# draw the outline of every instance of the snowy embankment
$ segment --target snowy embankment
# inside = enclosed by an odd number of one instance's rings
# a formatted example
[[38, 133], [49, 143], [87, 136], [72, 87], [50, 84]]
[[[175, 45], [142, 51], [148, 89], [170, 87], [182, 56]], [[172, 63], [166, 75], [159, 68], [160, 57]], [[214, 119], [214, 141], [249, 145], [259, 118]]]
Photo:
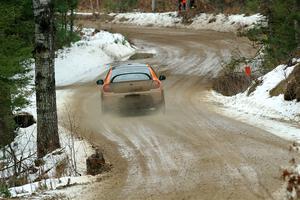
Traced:
[[212, 30], [224, 32], [233, 32], [247, 30], [252, 28], [258, 24], [262, 24], [266, 21], [264, 16], [260, 14], [250, 15], [252, 16], [246, 16], [243, 14], [229, 15], [229, 16], [222, 14], [210, 14], [202, 13], [191, 19], [191, 24], [185, 24], [182, 22], [183, 18], [179, 16], [177, 12], [155, 13], [141, 13], [137, 12], [135, 13], [120, 13], [116, 14], [114, 13], [108, 14], [114, 18], [111, 23], [116, 23], [131, 24], [141, 26], [169, 27], [185, 28], [189, 28], [199, 30]]
[[[17, 187], [11, 188], [9, 190], [13, 197], [18, 197], [46, 190], [51, 190], [68, 185], [80, 184], [93, 181], [93, 178], [86, 176], [86, 158], [92, 154], [94, 150], [91, 144], [81, 138], [76, 132], [78, 128], [76, 124], [76, 117], [71, 113], [67, 113], [70, 118], [66, 119], [60, 119], [59, 126], [60, 143], [62, 148], [44, 157], [41, 165], [34, 163], [37, 159], [36, 141], [37, 135], [35, 124], [27, 128], [21, 128], [12, 144], [14, 154], [19, 162], [15, 164], [19, 165], [21, 170], [30, 168], [24, 175], [29, 184]], [[75, 83], [92, 81], [107, 69], [109, 63], [116, 61], [124, 60], [134, 54], [135, 50], [123, 36], [119, 34], [114, 34], [104, 31], [97, 32], [93, 29], [82, 29], [82, 39], [72, 45], [56, 52], [55, 66], [57, 86], [65, 86]], [[73, 94], [71, 89], [57, 90], [57, 103], [59, 113], [68, 112], [66, 106], [66, 100]], [[14, 174], [14, 163], [10, 160], [5, 160], [2, 150], [0, 152], [0, 158], [3, 163], [9, 163], [0, 173], [0, 178], [10, 177]], [[30, 99], [32, 104], [24, 110], [30, 113], [36, 118], [36, 112], [35, 95], [33, 94]], [[6, 150], [10, 151], [8, 146]], [[58, 170], [61, 166], [62, 169]], [[41, 181], [38, 180], [45, 179]]]
[[277, 96], [271, 96], [269, 92], [278, 85], [281, 81], [286, 79], [294, 69], [300, 62], [299, 58], [296, 65], [289, 67], [285, 65], [280, 65], [273, 70], [258, 79], [258, 80], [263, 82], [256, 87], [254, 91], [248, 95], [249, 88], [244, 92], [231, 97], [227, 97], [213, 91], [209, 95], [209, 99], [222, 104], [224, 108], [221, 112], [243, 120], [244, 122], [249, 123], [267, 130], [283, 138], [290, 140], [295, 140], [300, 141], [300, 128], [299, 124], [300, 120], [300, 102], [295, 101], [285, 101], [282, 93]]
[[128, 42], [123, 35], [119, 34], [112, 34], [106, 31], [102, 31], [95, 33], [93, 29], [83, 29], [83, 39], [71, 45], [71, 47], [62, 49], [57, 52], [57, 58], [55, 59], [56, 85], [59, 86], [69, 85], [74, 83], [91, 81], [104, 72], [107, 68], [106, 64], [112, 63], [114, 61], [126, 60], [134, 53], [135, 49]]

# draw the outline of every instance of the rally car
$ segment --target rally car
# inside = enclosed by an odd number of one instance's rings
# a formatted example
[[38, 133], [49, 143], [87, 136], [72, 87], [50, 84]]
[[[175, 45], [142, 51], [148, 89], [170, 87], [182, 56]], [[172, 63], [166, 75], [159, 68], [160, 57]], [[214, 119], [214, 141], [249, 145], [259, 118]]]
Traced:
[[145, 109], [156, 110], [160, 110], [164, 113], [165, 107], [164, 92], [162, 83], [161, 81], [167, 78], [163, 75], [157, 76], [154, 70], [150, 65], [144, 64], [122, 64], [110, 68], [104, 80], [98, 80], [96, 84], [100, 86], [101, 92], [101, 102], [102, 112], [105, 113], [113, 111], [128, 110]]

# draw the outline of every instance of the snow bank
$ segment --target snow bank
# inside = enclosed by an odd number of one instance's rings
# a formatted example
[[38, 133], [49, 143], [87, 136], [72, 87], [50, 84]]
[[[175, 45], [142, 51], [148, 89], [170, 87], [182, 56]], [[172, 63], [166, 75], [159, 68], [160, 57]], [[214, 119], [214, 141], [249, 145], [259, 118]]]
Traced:
[[123, 13], [115, 14], [113, 13], [109, 15], [114, 17], [113, 23], [119, 23], [132, 24], [140, 26], [150, 26], [167, 27], [171, 27], [175, 26], [181, 22], [182, 18], [177, 16], [177, 12], [156, 13], [142, 13], [136, 12], [138, 13]]
[[249, 16], [245, 16], [244, 14], [240, 14], [225, 16], [227, 15], [221, 14], [215, 15], [202, 13], [194, 18], [192, 24], [187, 27], [199, 30], [201, 30], [205, 29], [225, 32], [230, 32], [241, 31], [253, 28], [255, 25], [260, 24], [265, 19], [262, 15], [258, 14], [253, 15]]
[[113, 34], [105, 31], [101, 31], [96, 33], [95, 34], [94, 29], [83, 29], [84, 36], [81, 40], [71, 45], [71, 47], [60, 50], [56, 53], [55, 65], [56, 77], [56, 86], [62, 86], [69, 85], [75, 83], [81, 82], [85, 82], [93, 80], [102, 73], [109, 67], [106, 65], [116, 60], [124, 60], [134, 54], [135, 48], [131, 46], [124, 36], [120, 34]]
[[45, 190], [52, 191], [57, 189], [61, 189], [65, 187], [72, 186], [80, 184], [85, 184], [90, 183], [94, 181], [94, 178], [91, 176], [82, 176], [80, 177], [65, 177], [54, 179], [48, 179], [41, 181], [17, 187], [11, 188], [9, 189], [12, 196], [13, 197], [26, 197], [38, 192], [44, 192]]
[[117, 14], [111, 13], [110, 16], [114, 17], [113, 23], [117, 23], [132, 24], [140, 26], [150, 26], [165, 27], [169, 27], [190, 28], [198, 30], [213, 30], [225, 32], [234, 32], [248, 29], [252, 28], [257, 24], [261, 24], [265, 21], [265, 17], [260, 14], [250, 15], [252, 16], [246, 16], [242, 14], [231, 15], [227, 16], [223, 14], [218, 14], [218, 15], [202, 13], [198, 15], [192, 19], [192, 23], [188, 25], [182, 23], [182, 17], [179, 17], [177, 12], [155, 13], [138, 13], [121, 13]]
[[[30, 195], [33, 193], [49, 190], [54, 190], [59, 187], [85, 183], [93, 181], [90, 176], [86, 176], [86, 158], [95, 152], [91, 144], [80, 138], [75, 129], [72, 133], [63, 127], [71, 128], [69, 123], [61, 120], [59, 123], [59, 134], [61, 146], [62, 148], [57, 150], [50, 154], [46, 155], [43, 159], [44, 163], [40, 166], [35, 166], [34, 162], [37, 158], [37, 150], [36, 146], [37, 134], [37, 128], [35, 124], [27, 128], [21, 128], [19, 131], [17, 136], [11, 144], [15, 152], [18, 161], [25, 158], [20, 166], [24, 166], [31, 167], [31, 169], [27, 175], [27, 179], [30, 184], [28, 184], [18, 187], [9, 188], [12, 197], [21, 197]], [[57, 90], [57, 102], [58, 110], [61, 110], [65, 108], [65, 102], [72, 94], [72, 90]], [[24, 110], [31, 113], [36, 117], [36, 112], [35, 95], [31, 95], [31, 105]], [[13, 173], [13, 168], [6, 169], [0, 173], [0, 178], [10, 177]], [[65, 161], [66, 166], [62, 174], [57, 174], [56, 166]], [[44, 177], [50, 177], [42, 181], [35, 182], [39, 177], [40, 175], [45, 173]], [[3, 151], [0, 151], [0, 158], [3, 158]], [[13, 166], [13, 162], [9, 162], [9, 166]], [[72, 123], [76, 123], [76, 118], [74, 118]], [[62, 179], [58, 177], [63, 176]], [[61, 126], [63, 123], [64, 127]]]
[[[76, 133], [71, 133], [67, 130], [61, 126], [59, 126], [59, 134], [61, 146], [62, 148], [57, 150], [51, 154], [46, 155], [43, 159], [44, 163], [41, 167], [36, 166], [33, 173], [28, 174], [28, 181], [32, 182], [38, 178], [42, 174], [43, 174], [45, 171], [48, 177], [57, 177], [55, 166], [59, 163], [65, 160], [67, 163], [65, 171], [63, 175], [75, 176], [82, 175], [86, 175], [86, 158], [95, 152], [90, 144], [76, 135]], [[37, 152], [36, 144], [37, 136], [37, 128], [35, 124], [27, 128], [21, 128], [19, 131], [17, 136], [12, 143], [13, 148], [16, 156], [19, 161], [23, 158], [28, 158], [22, 162], [21, 166], [35, 166], [34, 162], [37, 158], [36, 152]], [[1, 178], [10, 177], [13, 173], [13, 168], [2, 171], [0, 175]], [[0, 158], [4, 157], [2, 150], [0, 153]], [[72, 166], [76, 161], [76, 169]], [[14, 166], [11, 162], [9, 166]]]
[[[209, 95], [209, 99], [220, 103], [225, 106], [223, 112], [232, 115], [252, 124], [254, 123], [259, 126], [277, 135], [286, 139], [296, 140], [300, 140], [299, 130], [300, 112], [300, 103], [295, 101], [285, 101], [282, 95], [271, 97], [269, 91], [278, 85], [282, 80], [286, 79], [296, 66], [287, 67], [286, 65], [280, 65], [273, 70], [258, 79], [262, 81], [262, 84], [258, 86], [254, 92], [247, 96], [248, 90], [244, 92], [231, 97], [226, 97], [213, 91]], [[277, 123], [273, 123], [275, 119]], [[289, 121], [289, 125], [285, 123]], [[299, 58], [297, 62], [300, 62]]]

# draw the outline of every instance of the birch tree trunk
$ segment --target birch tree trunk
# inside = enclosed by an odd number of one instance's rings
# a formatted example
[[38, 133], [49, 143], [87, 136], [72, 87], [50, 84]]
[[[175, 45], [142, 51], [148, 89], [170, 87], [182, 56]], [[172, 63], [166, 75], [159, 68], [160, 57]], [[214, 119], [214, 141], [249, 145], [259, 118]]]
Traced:
[[37, 156], [40, 158], [58, 148], [60, 148], [57, 119], [56, 96], [55, 83], [54, 60], [54, 28], [53, 3], [49, 0], [33, 0], [33, 5], [35, 21], [35, 47], [34, 51], [35, 61], [35, 83], [36, 93], [37, 115]]

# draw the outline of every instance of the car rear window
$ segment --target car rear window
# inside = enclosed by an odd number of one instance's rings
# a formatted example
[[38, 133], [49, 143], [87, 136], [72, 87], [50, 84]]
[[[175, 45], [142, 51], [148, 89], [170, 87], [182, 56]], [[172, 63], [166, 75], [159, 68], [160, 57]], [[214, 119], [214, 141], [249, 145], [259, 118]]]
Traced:
[[132, 81], [147, 80], [151, 80], [152, 78], [151, 73], [148, 67], [146, 66], [120, 66], [122, 67], [117, 67], [113, 68], [111, 77], [110, 81], [113, 82], [119, 82]]
[[115, 83], [118, 82], [134, 81], [149, 80], [152, 78], [147, 74], [141, 73], [129, 73], [127, 74], [121, 74], [116, 76], [112, 78], [111, 82]]

